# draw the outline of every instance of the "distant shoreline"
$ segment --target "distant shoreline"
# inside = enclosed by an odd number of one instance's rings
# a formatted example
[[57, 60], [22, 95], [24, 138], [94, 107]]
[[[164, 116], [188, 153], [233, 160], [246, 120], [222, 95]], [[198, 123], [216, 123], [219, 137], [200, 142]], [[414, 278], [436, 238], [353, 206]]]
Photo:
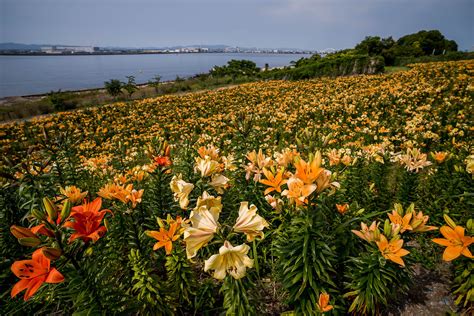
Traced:
[[12, 53], [0, 52], [0, 56], [80, 56], [115, 55], [163, 55], [161, 54], [170, 55], [176, 55], [180, 54], [184, 55], [191, 54], [245, 54], [278, 55], [293, 55], [312, 54], [305, 52], [244, 52], [99, 52], [89, 53], [85, 52], [71, 53], [45, 53], [41, 52], [19, 53]]

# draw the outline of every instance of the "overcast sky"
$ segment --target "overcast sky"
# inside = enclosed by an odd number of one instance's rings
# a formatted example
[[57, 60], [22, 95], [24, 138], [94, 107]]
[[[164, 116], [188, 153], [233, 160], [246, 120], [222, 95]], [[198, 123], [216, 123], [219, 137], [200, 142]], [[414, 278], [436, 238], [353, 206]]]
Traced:
[[447, 38], [456, 40], [460, 49], [474, 49], [474, 0], [0, 0], [0, 42], [106, 46], [129, 46], [133, 47], [205, 44], [222, 44], [246, 47], [258, 47], [318, 49], [332, 48], [339, 49], [352, 47], [367, 35], [391, 36], [398, 37], [424, 29], [439, 29]]

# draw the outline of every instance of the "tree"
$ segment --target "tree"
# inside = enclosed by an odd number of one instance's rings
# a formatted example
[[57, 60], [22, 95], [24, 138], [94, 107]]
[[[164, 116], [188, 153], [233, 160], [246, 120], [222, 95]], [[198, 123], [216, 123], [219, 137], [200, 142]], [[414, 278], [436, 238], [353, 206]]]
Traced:
[[148, 81], [148, 85], [152, 87], [154, 87], [156, 93], [157, 93], [159, 92], [159, 88], [161, 83], [161, 76], [159, 75], [155, 75], [155, 78], [154, 76], [153, 80]]
[[120, 80], [116, 79], [112, 79], [109, 81], [104, 82], [105, 88], [108, 94], [115, 98], [116, 97], [122, 93], [122, 90], [123, 84]]
[[229, 60], [227, 65], [221, 66], [216, 66], [210, 71], [210, 75], [218, 77], [231, 76], [234, 78], [238, 76], [254, 76], [260, 72], [260, 68], [257, 67], [255, 62], [248, 60]]
[[423, 55], [439, 55], [446, 51], [457, 51], [458, 47], [456, 42], [451, 40], [447, 40], [442, 33], [438, 30], [431, 30], [429, 31], [423, 30], [416, 33], [403, 36], [397, 42], [398, 45], [407, 48], [415, 49], [418, 47], [421, 51]]
[[127, 80], [128, 80], [127, 83], [123, 85], [123, 89], [126, 90], [129, 96], [130, 99], [132, 95], [136, 90], [137, 92], [138, 88], [135, 82], [135, 77], [133, 76], [126, 76]]

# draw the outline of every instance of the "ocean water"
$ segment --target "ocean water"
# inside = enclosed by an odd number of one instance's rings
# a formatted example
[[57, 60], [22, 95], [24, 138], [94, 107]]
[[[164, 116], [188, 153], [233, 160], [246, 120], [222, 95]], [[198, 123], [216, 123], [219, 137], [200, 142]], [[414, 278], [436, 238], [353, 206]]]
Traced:
[[165, 54], [143, 55], [103, 55], [81, 56], [0, 56], [0, 97], [39, 94], [61, 89], [62, 91], [104, 87], [104, 82], [113, 79], [118, 79], [126, 82], [126, 76], [134, 75], [137, 83], [145, 83], [156, 75], [160, 75], [163, 81], [174, 80], [176, 76], [187, 77], [201, 73], [206, 73], [215, 66], [222, 66], [232, 59], [241, 59], [252, 60], [260, 67], [264, 67], [267, 62], [270, 67], [279, 67], [288, 65], [292, 62], [309, 55], [291, 54], [209, 53], [204, 54]]

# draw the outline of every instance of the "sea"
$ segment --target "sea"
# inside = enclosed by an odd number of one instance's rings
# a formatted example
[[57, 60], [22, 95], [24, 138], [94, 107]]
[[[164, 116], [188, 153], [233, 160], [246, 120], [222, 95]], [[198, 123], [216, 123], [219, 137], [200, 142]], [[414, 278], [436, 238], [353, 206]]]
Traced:
[[104, 82], [114, 78], [123, 81], [127, 81], [126, 76], [134, 76], [137, 83], [146, 83], [157, 75], [161, 76], [162, 81], [174, 80], [177, 76], [182, 77], [190, 77], [197, 74], [206, 73], [215, 66], [221, 66], [233, 59], [240, 59], [250, 60], [256, 63], [258, 67], [264, 67], [267, 63], [270, 68], [288, 66], [293, 61], [310, 55], [297, 54], [222, 53], [189, 53], [185, 54], [108, 55], [44, 56], [0, 56], [0, 97], [33, 95], [47, 93], [51, 91], [62, 91], [100, 88], [104, 86]]

